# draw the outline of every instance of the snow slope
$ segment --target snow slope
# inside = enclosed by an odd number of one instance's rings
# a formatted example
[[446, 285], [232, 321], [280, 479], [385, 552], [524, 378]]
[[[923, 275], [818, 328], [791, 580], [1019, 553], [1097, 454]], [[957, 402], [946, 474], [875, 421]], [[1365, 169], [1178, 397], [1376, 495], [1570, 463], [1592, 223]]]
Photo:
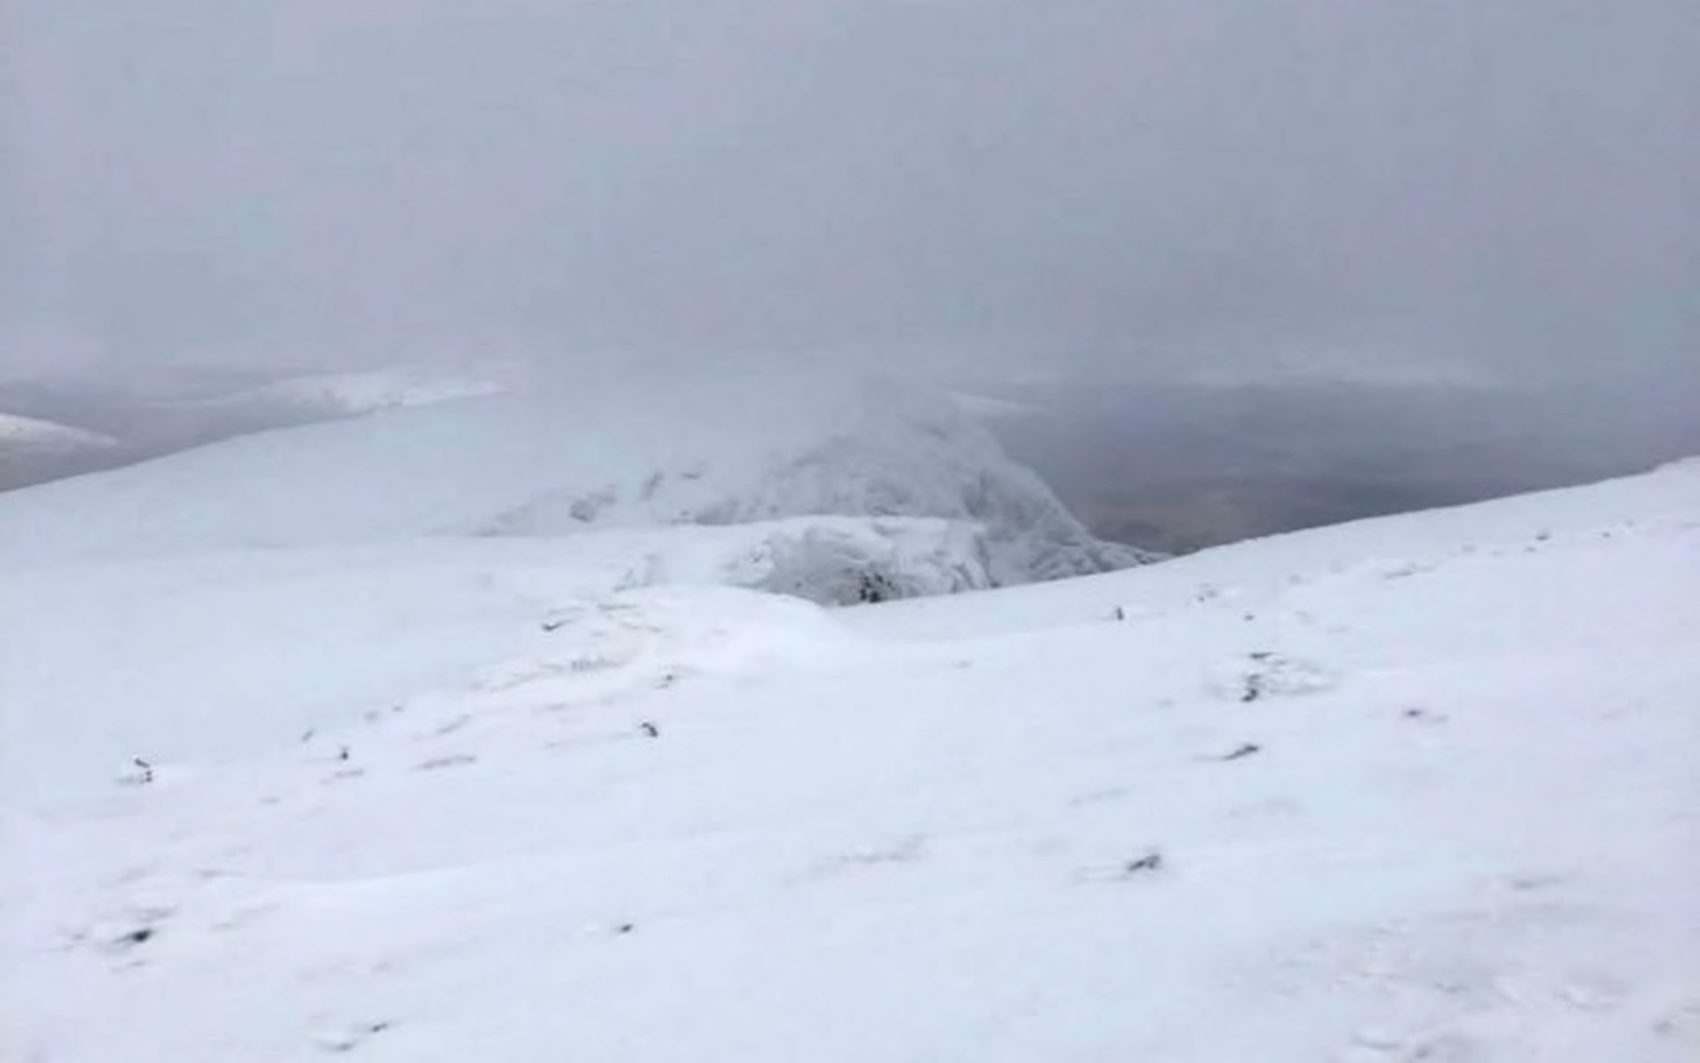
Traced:
[[36, 481], [39, 477], [71, 475], [96, 465], [112, 461], [123, 451], [119, 441], [105, 435], [53, 421], [0, 412], [0, 492]]
[[62, 452], [109, 448], [117, 445], [117, 441], [107, 436], [55, 422], [0, 412], [0, 453], [10, 450], [24, 448]]
[[372, 414], [486, 396], [501, 390], [495, 383], [415, 367], [353, 373], [297, 375], [257, 385], [244, 374], [165, 369], [134, 376], [112, 366], [100, 374], [34, 377], [0, 383], [0, 407], [14, 408], [35, 416], [0, 413], [0, 492], [127, 465], [219, 440], [280, 427]]
[[768, 382], [694, 379], [636, 386], [582, 382], [541, 394], [494, 396], [243, 437], [98, 477], [48, 485], [23, 497], [0, 497], [0, 553], [43, 560], [239, 548], [346, 544], [420, 537], [555, 536], [597, 529], [678, 524], [724, 525], [807, 516], [938, 518], [976, 527], [983, 556], [974, 558], [998, 585], [1104, 571], [1152, 559], [1150, 554], [1093, 539], [1034, 474], [1006, 459], [990, 436], [947, 403], [892, 389], [837, 382], [804, 388]]
[[156, 551], [8, 565], [0, 608], [7, 773], [3, 963], [9, 1056], [32, 1061], [453, 1060], [1692, 1060], [1700, 1050], [1700, 721], [1700, 462], [1601, 485], [1264, 540], [1089, 579], [827, 612], [795, 599], [718, 586], [623, 586], [630, 531], [563, 542], [497, 538], [311, 543], [267, 550]]

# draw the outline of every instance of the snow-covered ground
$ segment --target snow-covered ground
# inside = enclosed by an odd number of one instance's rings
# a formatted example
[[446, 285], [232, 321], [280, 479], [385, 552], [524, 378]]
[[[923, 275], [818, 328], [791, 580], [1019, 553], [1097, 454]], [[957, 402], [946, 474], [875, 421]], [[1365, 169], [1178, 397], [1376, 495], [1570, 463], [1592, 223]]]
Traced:
[[[571, 538], [426, 534], [410, 516], [459, 498], [458, 522], [504, 493], [461, 476], [436, 494], [401, 477], [385, 515], [358, 508], [359, 491], [296, 475], [293, 465], [364, 453], [359, 422], [246, 440], [123, 473], [15, 493], [0, 510], [0, 676], [4, 676], [4, 1050], [19, 1061], [470, 1060], [1694, 1060], [1700, 1048], [1700, 462], [1600, 485], [1268, 539], [1091, 578], [837, 610], [718, 582], [762, 586], [796, 531], [863, 536], [864, 522], [721, 528], [599, 527]], [[293, 506], [340, 530], [244, 541]], [[896, 521], [892, 542], [925, 540], [951, 522]], [[235, 452], [274, 481], [229, 483]]]

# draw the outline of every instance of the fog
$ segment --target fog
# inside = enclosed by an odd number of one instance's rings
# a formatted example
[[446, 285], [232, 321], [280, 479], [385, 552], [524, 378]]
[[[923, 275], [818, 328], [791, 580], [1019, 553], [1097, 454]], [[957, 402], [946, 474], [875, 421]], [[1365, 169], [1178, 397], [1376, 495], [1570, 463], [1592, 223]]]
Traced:
[[[185, 364], [244, 373], [426, 361], [465, 365], [843, 364], [1001, 386], [1043, 380], [1069, 387], [1304, 386], [1333, 380], [1373, 388], [1539, 393], [1529, 418], [1589, 410], [1556, 444], [1581, 449], [1642, 433], [1639, 409], [1694, 401], [1700, 375], [1700, 9], [1690, 0], [1443, 0], [1401, 4], [1338, 0], [977, 0], [672, 0], [152, 0], [11, 0], [1, 24], [6, 125], [0, 187], [0, 380], [69, 371], [134, 380]], [[1360, 443], [1358, 424], [1334, 441], [1339, 454]], [[1619, 411], [1599, 415], [1603, 387]]]
[[1690, 0], [1443, 0], [1422, 4], [1181, 2], [878, 2], [454, 0], [155, 0], [12, 0], [4, 26], [8, 97], [7, 358], [377, 361], [498, 351], [564, 359], [622, 353], [705, 358], [753, 351], [1130, 373], [1308, 358], [1461, 367], [1493, 375], [1693, 372], [1700, 231], [1700, 15]]

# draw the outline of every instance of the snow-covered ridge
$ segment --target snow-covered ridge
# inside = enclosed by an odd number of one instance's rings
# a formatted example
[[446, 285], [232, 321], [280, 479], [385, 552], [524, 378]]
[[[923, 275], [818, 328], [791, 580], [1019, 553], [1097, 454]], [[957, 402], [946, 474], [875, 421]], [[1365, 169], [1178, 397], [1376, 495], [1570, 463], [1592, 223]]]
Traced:
[[606, 478], [549, 491], [501, 513], [482, 529], [493, 534], [558, 534], [585, 527], [656, 524], [734, 524], [809, 515], [940, 518], [976, 526], [984, 535], [985, 564], [996, 586], [1108, 571], [1154, 560], [1155, 555], [1094, 539], [1031, 471], [1007, 459], [991, 436], [943, 398], [888, 386], [869, 385], [823, 404], [820, 394], [780, 397], [781, 411], [761, 402], [728, 407], [760, 421], [765, 427], [747, 439], [728, 439], [656, 457], [622, 476], [619, 463]]
[[30, 448], [57, 451], [70, 451], [111, 448], [118, 445], [118, 441], [106, 435], [50, 421], [0, 412], [0, 447]]
[[[1007, 459], [987, 433], [945, 401], [890, 387], [820, 383], [803, 388], [759, 381], [688, 380], [617, 386], [576, 385], [529, 395], [495, 395], [244, 437], [83, 481], [48, 485], [0, 500], [0, 547], [14, 556], [57, 557], [368, 542], [424, 536], [558, 536], [616, 527], [730, 525], [820, 516], [871, 521], [909, 517], [943, 522], [934, 538], [950, 545], [955, 567], [997, 585], [1107, 571], [1151, 559], [1149, 554], [1094, 539], [1033, 473]], [[890, 541], [888, 533], [871, 525], [844, 541]], [[935, 577], [924, 572], [899, 585], [932, 585]], [[811, 550], [827, 549], [819, 531], [807, 539]]]
[[178, 400], [172, 405], [207, 409], [300, 411], [324, 416], [360, 414], [432, 405], [501, 393], [503, 386], [490, 381], [427, 372], [423, 370], [398, 368], [358, 372], [311, 374], [291, 377], [238, 391], [190, 401]]

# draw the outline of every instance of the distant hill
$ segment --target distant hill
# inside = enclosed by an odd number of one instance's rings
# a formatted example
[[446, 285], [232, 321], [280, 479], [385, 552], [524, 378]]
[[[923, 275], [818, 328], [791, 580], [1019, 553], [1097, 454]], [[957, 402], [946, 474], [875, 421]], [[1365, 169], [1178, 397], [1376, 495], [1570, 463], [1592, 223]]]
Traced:
[[[555, 537], [619, 528], [744, 525], [808, 517], [862, 519], [874, 540], [852, 531], [799, 530], [796, 541], [779, 549], [793, 568], [841, 570], [893, 549], [869, 595], [887, 597], [938, 584], [937, 577], [892, 569], [892, 558], [954, 556], [961, 586], [1005, 585], [1114, 570], [1154, 559], [1155, 554], [1097, 539], [1072, 516], [1033, 472], [1007, 458], [992, 437], [941, 395], [847, 380], [789, 383], [676, 376], [631, 386], [564, 380], [539, 391], [389, 407], [381, 414], [246, 435], [100, 476], [41, 486], [0, 497], [0, 548], [21, 556], [130, 555], [158, 550], [342, 544], [400, 537]], [[842, 592], [798, 587], [807, 596], [837, 598]], [[929, 526], [893, 524], [904, 519], [930, 520]]]

